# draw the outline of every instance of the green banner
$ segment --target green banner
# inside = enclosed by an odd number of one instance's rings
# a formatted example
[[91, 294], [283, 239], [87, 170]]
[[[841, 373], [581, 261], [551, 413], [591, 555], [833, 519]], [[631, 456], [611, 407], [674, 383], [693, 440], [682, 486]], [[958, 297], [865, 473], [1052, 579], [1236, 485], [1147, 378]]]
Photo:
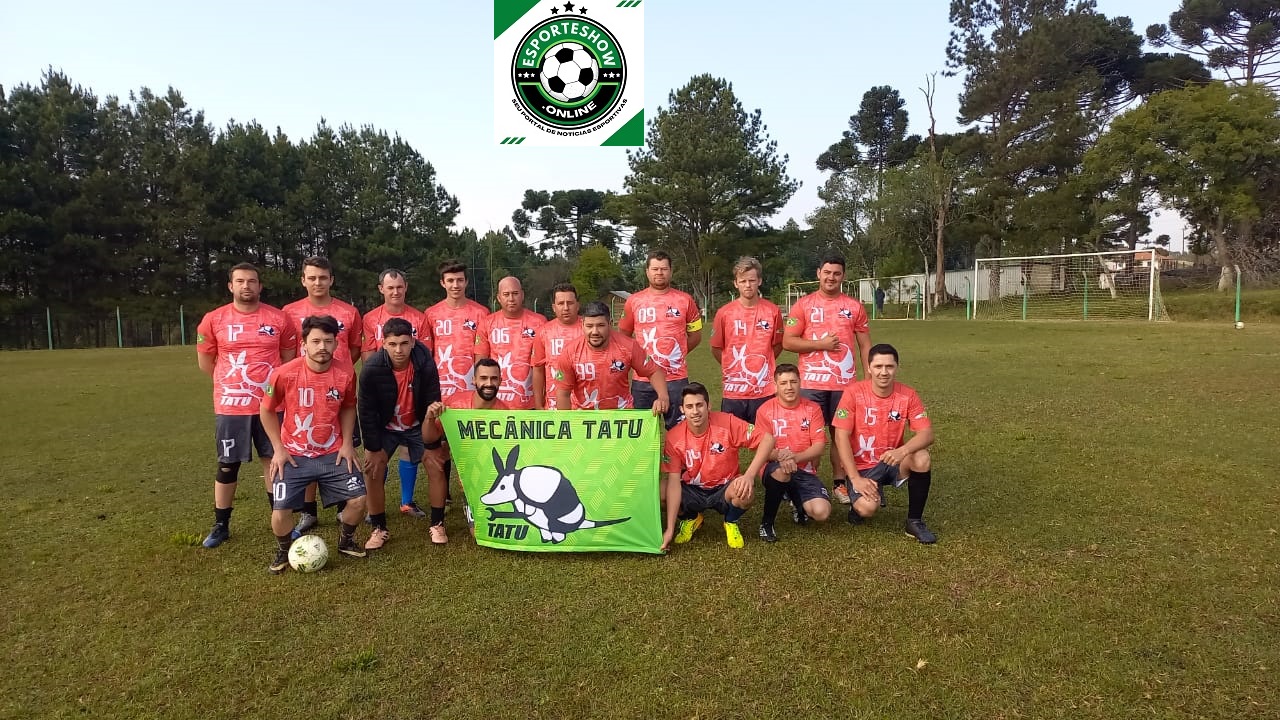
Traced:
[[642, 410], [588, 411], [496, 411], [447, 409], [441, 420], [474, 519], [477, 544], [488, 547], [537, 552], [619, 551], [659, 554], [662, 534], [659, 500], [660, 419]]

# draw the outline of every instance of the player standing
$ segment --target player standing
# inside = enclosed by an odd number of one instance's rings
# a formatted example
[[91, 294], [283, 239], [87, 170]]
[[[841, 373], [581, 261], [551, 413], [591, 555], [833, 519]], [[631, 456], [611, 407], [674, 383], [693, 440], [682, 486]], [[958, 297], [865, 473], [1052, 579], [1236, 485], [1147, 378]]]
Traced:
[[740, 296], [723, 306], [716, 312], [713, 322], [710, 346], [713, 357], [722, 367], [722, 381], [723, 393], [721, 410], [750, 423], [755, 423], [757, 410], [774, 394], [774, 368], [776, 358], [782, 350], [783, 328], [781, 313], [777, 305], [759, 295], [762, 266], [754, 257], [742, 257], [733, 266], [734, 282]]
[[[895, 348], [887, 344], [877, 344], [869, 350], [868, 379], [856, 383], [847, 390], [836, 413], [834, 443], [846, 467], [856, 467], [857, 474], [850, 477], [855, 497], [849, 514], [850, 524], [857, 524], [877, 511], [883, 486], [907, 483], [909, 504], [904, 531], [922, 543], [931, 544], [938, 540], [922, 520], [931, 485], [931, 457], [928, 449], [934, 441], [934, 432], [925, 407], [914, 389], [896, 381], [899, 355]], [[913, 436], [903, 443], [906, 429], [912, 430]], [[857, 450], [853, 448], [852, 439], [856, 434]]]
[[403, 271], [392, 268], [380, 272], [378, 289], [384, 300], [383, 304], [369, 311], [363, 318], [362, 333], [362, 352], [373, 353], [381, 349], [383, 341], [382, 329], [387, 321], [393, 318], [402, 318], [408, 321], [414, 330], [414, 337], [425, 340], [424, 333], [424, 313], [407, 304], [407, 278]]
[[476, 340], [475, 357], [489, 357], [498, 360], [503, 376], [499, 397], [509, 408], [526, 410], [535, 408], [532, 359], [540, 330], [547, 322], [543, 316], [524, 307], [525, 296], [521, 283], [516, 277], [507, 276], [498, 282], [498, 299], [501, 309], [486, 316]]
[[[820, 289], [801, 298], [791, 309], [785, 324], [783, 348], [798, 353], [802, 393], [821, 407], [825, 423], [830, 426], [843, 390], [855, 380], [859, 362], [865, 367], [870, 346], [869, 328], [866, 313], [861, 303], [843, 293], [842, 287], [845, 271], [845, 258], [833, 254], [822, 258], [817, 274]], [[846, 486], [848, 469], [842, 468], [839, 456], [832, 444], [831, 457], [834, 494], [839, 503], [850, 504], [850, 497]]]
[[[271, 529], [277, 540], [277, 552], [268, 570], [277, 575], [289, 568], [288, 552], [293, 539], [291, 512], [301, 506], [306, 487], [313, 482], [319, 485], [320, 496], [326, 507], [342, 501], [355, 518], [364, 516], [365, 486], [356, 462], [353, 435], [356, 418], [356, 391], [354, 369], [332, 362], [337, 342], [338, 322], [329, 316], [312, 316], [303, 321], [304, 355], [273, 370], [259, 416], [274, 449], [268, 472], [271, 483], [272, 504]], [[356, 525], [341, 522], [337, 552], [352, 557], [365, 557], [366, 552], [354, 539]]]
[[241, 464], [252, 460], [251, 448], [255, 448], [264, 468], [264, 482], [273, 447], [259, 419], [259, 410], [272, 368], [294, 358], [298, 347], [297, 332], [282, 311], [260, 302], [261, 286], [259, 271], [251, 263], [239, 263], [230, 270], [228, 288], [232, 295], [232, 302], [207, 313], [198, 325], [196, 346], [198, 367], [213, 378], [213, 397], [218, 468], [214, 484], [215, 522], [202, 545], [212, 549], [230, 538], [229, 527]]
[[536, 409], [556, 409], [556, 394], [559, 384], [555, 377], [555, 363], [565, 347], [583, 336], [583, 322], [579, 314], [579, 304], [576, 288], [567, 282], [552, 287], [553, 308], [557, 317], [540, 328], [534, 347], [532, 362], [534, 401]]
[[[671, 286], [672, 266], [670, 254], [659, 250], [648, 253], [646, 261], [646, 275], [650, 286], [627, 297], [618, 327], [623, 334], [635, 338], [663, 371], [670, 396], [679, 397], [681, 390], [688, 381], [687, 356], [700, 342], [703, 323], [700, 310], [690, 295]], [[657, 395], [648, 374], [638, 372], [630, 390], [638, 409], [652, 408]], [[666, 424], [669, 429], [680, 419], [680, 408], [673, 404], [667, 411]]]
[[556, 404], [557, 409], [629, 409], [637, 407], [631, 391], [635, 384], [628, 382], [631, 372], [649, 377], [657, 397], [651, 407], [655, 416], [668, 415], [669, 396], [664, 372], [636, 341], [619, 333], [611, 332], [610, 311], [602, 302], [590, 302], [583, 309], [583, 337], [567, 345], [555, 362]]
[[831, 508], [828, 492], [817, 475], [816, 461], [820, 460], [827, 444], [824, 420], [821, 409], [817, 404], [801, 395], [799, 370], [794, 364], [779, 364], [775, 372], [777, 394], [760, 407], [757, 414], [758, 423], [770, 431], [775, 439], [775, 447], [763, 472], [765, 498], [759, 530], [760, 537], [767, 542], [777, 542], [774, 521], [783, 496], [789, 492], [797, 510], [794, 516], [799, 524], [801, 517], [824, 522], [829, 517]]

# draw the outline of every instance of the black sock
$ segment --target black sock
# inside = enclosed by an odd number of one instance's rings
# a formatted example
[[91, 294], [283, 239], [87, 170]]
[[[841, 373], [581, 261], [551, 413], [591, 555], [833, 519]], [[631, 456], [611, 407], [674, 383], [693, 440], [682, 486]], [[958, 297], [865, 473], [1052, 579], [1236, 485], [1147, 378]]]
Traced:
[[927, 501], [931, 484], [931, 470], [922, 472], [912, 472], [908, 481], [909, 506], [907, 515], [907, 519], [922, 519], [923, 512]]
[[341, 523], [340, 537], [343, 541], [352, 538], [357, 528], [357, 525], [344, 522]]
[[318, 509], [316, 501], [304, 501], [303, 512], [314, 516], [318, 514]]
[[225, 526], [229, 526], [230, 521], [233, 508], [215, 508], [215, 523], [224, 525]]
[[782, 483], [766, 474], [763, 479], [763, 483], [765, 490], [764, 501], [761, 521], [761, 525], [773, 526], [776, 516], [784, 495], [789, 488], [784, 489], [784, 485], [789, 487], [790, 483]]
[[443, 524], [445, 520], [445, 509], [443, 506], [439, 507], [432, 506], [430, 509], [430, 525], [436, 525]]
[[725, 523], [735, 523], [745, 514], [746, 510], [745, 508], [741, 508], [731, 505], [725, 516]]
[[292, 537], [290, 533], [285, 535], [280, 535], [276, 536], [279, 551], [286, 552], [289, 550], [292, 543]]
[[386, 514], [384, 513], [370, 514], [370, 520], [372, 527], [386, 531]]
[[272, 492], [269, 490], [265, 492], [268, 502], [268, 507], [274, 510], [274, 500]]

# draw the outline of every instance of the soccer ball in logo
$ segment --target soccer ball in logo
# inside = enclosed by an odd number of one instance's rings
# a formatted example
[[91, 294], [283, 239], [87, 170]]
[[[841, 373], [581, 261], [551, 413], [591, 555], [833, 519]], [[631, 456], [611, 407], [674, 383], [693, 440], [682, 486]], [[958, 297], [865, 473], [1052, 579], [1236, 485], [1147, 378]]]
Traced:
[[598, 79], [599, 67], [594, 55], [580, 44], [572, 42], [562, 42], [550, 48], [543, 60], [540, 79], [542, 87], [549, 96], [559, 101], [568, 103], [575, 102], [587, 97], [595, 89]]
[[303, 535], [293, 542], [288, 553], [288, 559], [291, 567], [297, 571], [307, 573], [318, 571], [326, 564], [328, 557], [328, 551], [327, 546], [321, 538], [315, 535]]

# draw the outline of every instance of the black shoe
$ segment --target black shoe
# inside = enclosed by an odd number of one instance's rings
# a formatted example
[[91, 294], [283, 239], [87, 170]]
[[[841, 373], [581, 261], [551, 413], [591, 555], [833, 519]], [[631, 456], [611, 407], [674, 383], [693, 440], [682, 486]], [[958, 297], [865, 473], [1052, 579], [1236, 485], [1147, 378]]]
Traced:
[[932, 544], [937, 542], [937, 537], [929, 529], [921, 519], [909, 519], [905, 521], [904, 530], [906, 534], [915, 538], [921, 543], [926, 544]]
[[290, 565], [288, 557], [288, 550], [282, 549], [278, 549], [274, 560], [268, 567], [268, 571], [275, 576], [283, 573], [289, 569]]
[[802, 505], [792, 503], [792, 518], [794, 524], [803, 526], [809, 524], [810, 518], [804, 510]]
[[359, 544], [355, 541], [354, 536], [349, 536], [345, 537], [340, 537], [337, 548], [339, 553], [350, 557], [359, 558], [363, 558], [367, 556], [367, 551]]
[[230, 538], [229, 527], [223, 523], [215, 523], [210, 532], [203, 542], [203, 547], [212, 549], [218, 546]]
[[775, 532], [772, 524], [760, 524], [758, 533], [761, 540], [765, 542], [772, 543], [777, 542], [778, 538]]
[[848, 524], [855, 526], [861, 525], [866, 520], [852, 508], [849, 509], [847, 520]]
[[886, 490], [888, 486], [879, 486], [879, 506], [882, 508], [887, 507], [887, 495]]

